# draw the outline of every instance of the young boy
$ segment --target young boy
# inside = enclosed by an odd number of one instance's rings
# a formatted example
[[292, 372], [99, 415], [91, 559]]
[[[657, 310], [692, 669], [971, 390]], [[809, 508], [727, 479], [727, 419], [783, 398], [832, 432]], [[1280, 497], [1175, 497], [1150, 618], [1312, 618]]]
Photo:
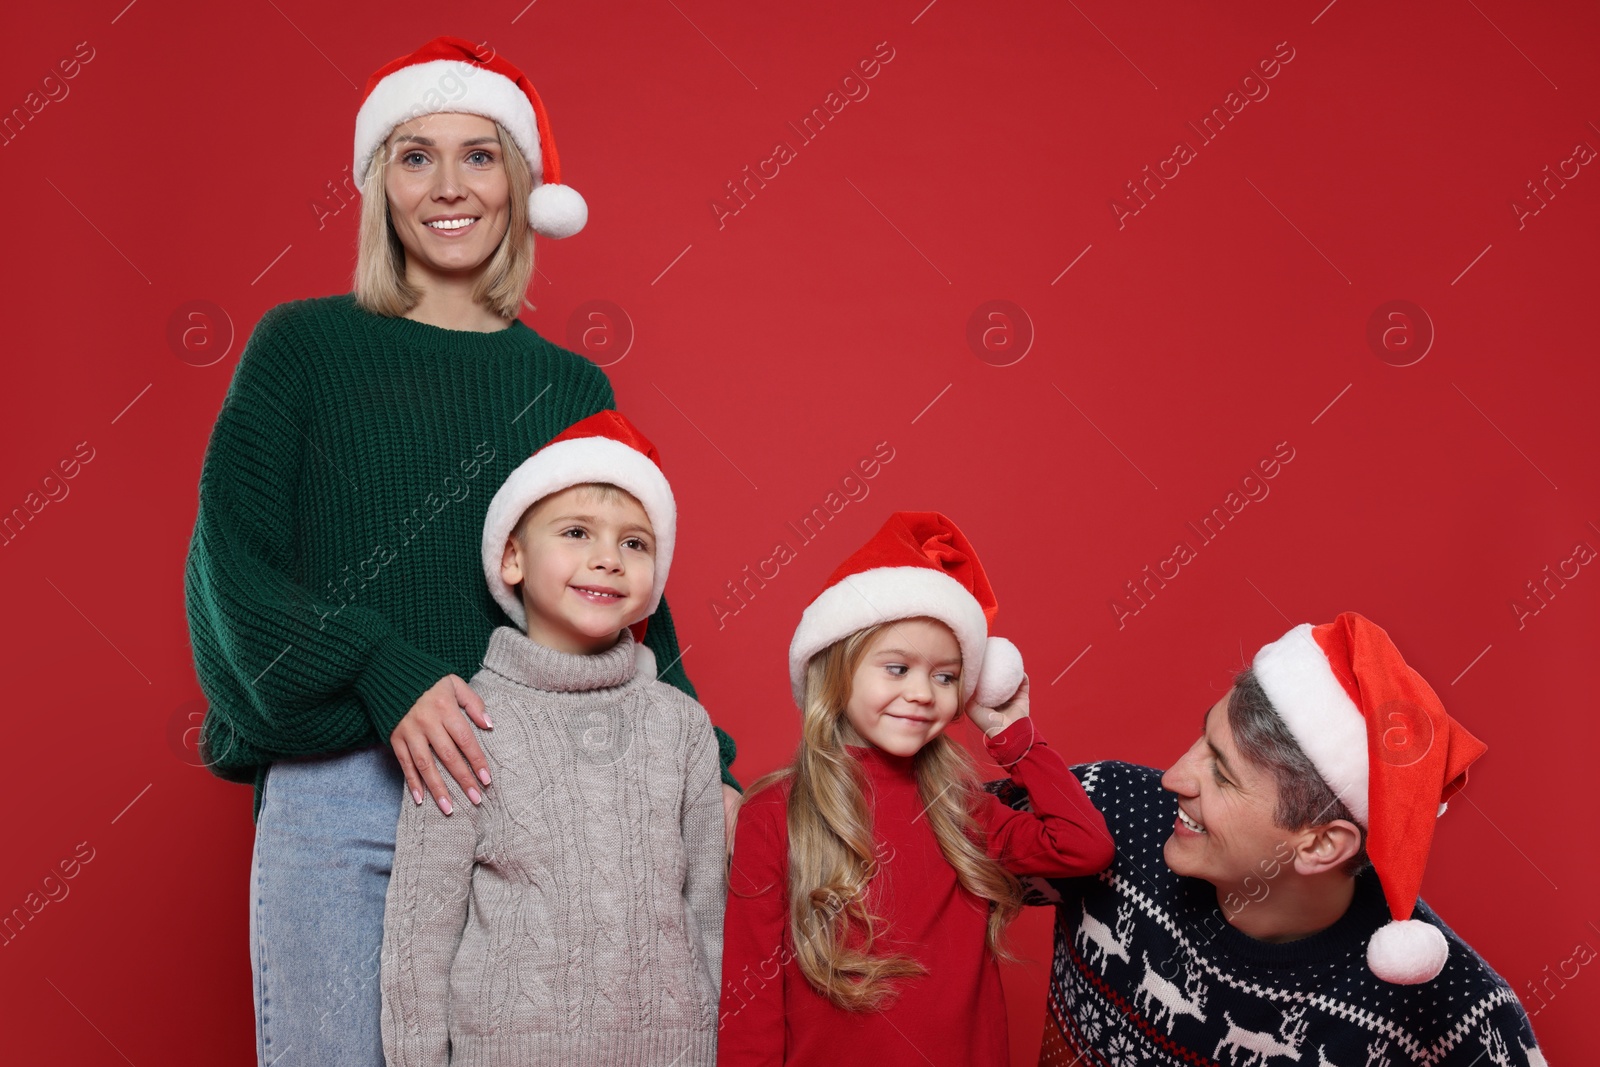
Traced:
[[476, 806], [457, 792], [451, 815], [404, 796], [388, 897], [382, 960], [383, 1038], [388, 1065], [650, 1064], [713, 1067], [724, 895], [724, 827], [717, 744], [706, 710], [680, 691], [656, 680], [654, 656], [637, 640], [661, 597], [675, 543], [675, 504], [652, 445], [621, 415], [608, 410], [577, 423], [517, 468], [491, 501], [482, 542], [485, 575], [496, 599], [520, 628], [498, 627], [472, 684], [495, 726], [479, 733], [493, 783]]

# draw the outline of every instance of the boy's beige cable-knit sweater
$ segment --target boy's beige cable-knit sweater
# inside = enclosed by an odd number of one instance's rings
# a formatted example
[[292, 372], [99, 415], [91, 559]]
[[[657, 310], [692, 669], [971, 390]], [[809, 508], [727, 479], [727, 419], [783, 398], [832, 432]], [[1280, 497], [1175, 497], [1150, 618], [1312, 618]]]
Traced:
[[717, 741], [705, 710], [682, 692], [656, 680], [652, 656], [640, 655], [626, 630], [616, 647], [596, 655], [565, 654], [535, 643], [513, 627], [495, 629], [482, 668], [469, 683], [484, 700], [495, 729], [477, 732], [493, 776], [481, 807], [472, 805], [447, 775], [454, 815], [403, 798], [386, 913], [381, 969], [384, 1045], [389, 1067], [567, 1065], [713, 1067], [725, 884], [723, 812]]

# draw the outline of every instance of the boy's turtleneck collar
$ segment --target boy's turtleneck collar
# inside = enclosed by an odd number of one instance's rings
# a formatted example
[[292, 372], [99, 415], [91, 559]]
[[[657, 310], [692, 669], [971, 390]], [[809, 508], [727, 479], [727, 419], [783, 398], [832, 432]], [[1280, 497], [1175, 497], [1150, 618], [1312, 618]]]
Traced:
[[899, 756], [885, 751], [875, 746], [869, 744], [860, 746], [854, 745], [846, 745], [845, 750], [860, 763], [869, 777], [882, 778], [915, 779], [915, 756]]
[[482, 665], [490, 670], [520, 684], [552, 692], [579, 692], [622, 686], [633, 679], [639, 670], [635, 643], [629, 630], [624, 629], [615, 645], [600, 653], [586, 655], [559, 651], [533, 641], [518, 629], [502, 625], [493, 631]]

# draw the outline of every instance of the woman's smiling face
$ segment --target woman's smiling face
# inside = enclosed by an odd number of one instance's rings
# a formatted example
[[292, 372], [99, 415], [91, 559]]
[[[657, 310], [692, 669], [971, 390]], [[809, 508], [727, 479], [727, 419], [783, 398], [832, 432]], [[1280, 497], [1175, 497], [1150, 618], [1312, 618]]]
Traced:
[[510, 218], [509, 187], [496, 124], [488, 118], [470, 114], [443, 113], [420, 116], [397, 126], [389, 138], [390, 161], [384, 175], [391, 222], [406, 253], [407, 282], [424, 285], [433, 277], [469, 275], [482, 268], [502, 243]]

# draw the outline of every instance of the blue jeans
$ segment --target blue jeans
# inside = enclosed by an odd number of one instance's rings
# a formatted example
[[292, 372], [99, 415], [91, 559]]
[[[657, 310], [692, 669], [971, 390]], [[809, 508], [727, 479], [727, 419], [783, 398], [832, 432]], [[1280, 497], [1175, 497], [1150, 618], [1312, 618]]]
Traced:
[[383, 1067], [379, 973], [385, 903], [404, 779], [392, 750], [385, 746], [330, 756], [280, 761], [271, 766], [266, 780], [253, 851], [250, 933], [257, 1030], [257, 1051], [259, 1067]]

